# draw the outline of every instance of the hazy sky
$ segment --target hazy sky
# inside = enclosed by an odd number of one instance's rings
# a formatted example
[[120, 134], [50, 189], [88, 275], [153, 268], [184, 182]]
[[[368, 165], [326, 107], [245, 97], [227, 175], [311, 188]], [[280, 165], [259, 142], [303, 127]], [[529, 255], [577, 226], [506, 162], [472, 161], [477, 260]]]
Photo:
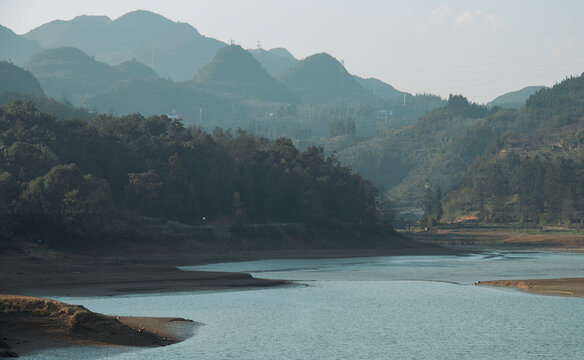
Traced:
[[311, 0], [280, 1], [276, 0], [156, 0], [139, 1], [135, 0], [90, 0], [0, 0], [0, 23], [20, 35], [47, 22], [57, 19], [68, 20], [78, 15], [106, 15], [113, 19], [136, 9], [151, 10], [172, 20], [191, 24], [203, 35], [227, 42], [231, 39], [245, 48], [255, 48], [260, 40], [263, 48], [284, 47], [300, 59], [318, 52], [326, 52], [343, 61], [349, 72], [364, 77], [376, 77], [401, 90], [413, 93], [433, 93], [446, 97], [451, 93], [464, 95], [474, 102], [486, 102], [501, 94], [530, 85], [552, 85], [571, 75], [580, 75], [584, 70], [584, 0], [511, 0], [465, 1]]

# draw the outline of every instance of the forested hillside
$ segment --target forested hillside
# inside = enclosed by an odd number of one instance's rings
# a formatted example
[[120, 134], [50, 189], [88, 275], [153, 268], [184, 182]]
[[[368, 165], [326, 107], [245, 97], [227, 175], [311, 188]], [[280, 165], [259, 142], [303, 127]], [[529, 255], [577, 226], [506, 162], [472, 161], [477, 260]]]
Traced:
[[[353, 169], [378, 185], [391, 190], [389, 195], [399, 206], [414, 207], [420, 205], [426, 184], [439, 184], [446, 187], [456, 180], [456, 176], [464, 170], [465, 164], [482, 152], [480, 144], [466, 143], [467, 130], [489, 112], [485, 107], [470, 103], [462, 96], [451, 96], [445, 106], [430, 111], [413, 125], [389, 131], [341, 152], [339, 155], [341, 159], [351, 165]], [[474, 150], [466, 149], [467, 145]]]
[[[476, 216], [485, 221], [503, 222], [566, 223], [577, 221], [582, 217], [581, 189], [583, 168], [582, 163], [584, 112], [584, 80], [581, 76], [563, 81], [550, 89], [542, 88], [529, 98], [522, 109], [488, 108], [469, 103], [463, 96], [451, 96], [446, 106], [429, 112], [410, 127], [393, 130], [340, 153], [340, 157], [366, 178], [388, 189], [387, 196], [399, 206], [405, 208], [429, 208], [425, 205], [428, 191], [446, 193], [442, 201], [445, 220], [451, 221], [466, 216]], [[428, 214], [436, 220], [437, 214]]]
[[459, 184], [444, 198], [444, 210], [446, 218], [453, 219], [461, 215], [472, 214], [487, 222], [519, 222], [541, 224], [566, 224], [584, 221], [584, 95], [584, 76], [567, 79], [550, 89], [542, 89], [529, 98], [524, 109], [520, 111], [505, 112], [506, 117], [501, 120], [501, 112], [495, 113], [477, 125], [484, 129], [492, 140], [487, 149], [464, 173]]
[[193, 225], [203, 225], [220, 221], [235, 224], [273, 222], [297, 222], [312, 226], [346, 223], [377, 223], [376, 190], [370, 183], [343, 166], [333, 157], [327, 157], [320, 148], [312, 147], [303, 152], [297, 150], [288, 138], [270, 140], [239, 131], [234, 134], [218, 129], [209, 134], [196, 127], [184, 128], [181, 123], [162, 117], [144, 117], [138, 114], [121, 117], [99, 115], [88, 123], [76, 120], [60, 121], [35, 109], [33, 103], [17, 101], [0, 108], [0, 183], [2, 236], [21, 236], [28, 239], [43, 239], [55, 244], [88, 243], [127, 236], [129, 218], [133, 216], [170, 219]]

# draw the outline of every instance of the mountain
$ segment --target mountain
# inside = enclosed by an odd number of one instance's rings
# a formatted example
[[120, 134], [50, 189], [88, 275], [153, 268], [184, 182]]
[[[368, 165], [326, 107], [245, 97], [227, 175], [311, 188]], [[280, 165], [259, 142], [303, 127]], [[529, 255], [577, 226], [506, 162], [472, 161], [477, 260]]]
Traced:
[[76, 47], [87, 53], [94, 55], [105, 52], [120, 51], [145, 46], [155, 42], [176, 38], [183, 38], [200, 35], [195, 28], [187, 24], [176, 23], [149, 11], [138, 10], [126, 14], [113, 21], [108, 16], [92, 16], [82, 15], [68, 21], [56, 20], [38, 27], [28, 32], [25, 37], [36, 40], [46, 48], [51, 48], [69, 46]]
[[134, 59], [127, 61], [115, 66], [115, 68], [122, 72], [126, 78], [142, 78], [142, 79], [159, 77], [154, 70], [147, 66]]
[[104, 63], [96, 61], [78, 49], [70, 47], [64, 47], [60, 48], [46, 50], [34, 56], [25, 67], [39, 79], [47, 95], [58, 99], [67, 98], [76, 102], [74, 98], [86, 94], [104, 90], [109, 88], [116, 82], [122, 79], [122, 75], [120, 71]]
[[125, 59], [134, 58], [152, 67], [160, 76], [170, 78], [177, 81], [187, 81], [192, 79], [197, 73], [201, 69], [210, 62], [220, 48], [225, 47], [226, 44], [214, 39], [201, 36], [192, 36], [192, 37], [172, 39], [153, 43], [148, 46], [132, 49], [122, 56], [117, 56], [109, 58], [103, 58], [103, 60], [109, 63], [118, 63], [125, 55]]
[[18, 101], [32, 102], [41, 111], [50, 114], [60, 120], [79, 119], [85, 121], [89, 121], [93, 115], [86, 110], [81, 108], [73, 107], [70, 103], [57, 101], [52, 98], [47, 98], [38, 80], [29, 72], [11, 63], [0, 61], [0, 106], [12, 103]]
[[103, 46], [108, 46], [101, 41], [111, 36], [107, 30], [112, 20], [105, 16], [88, 16], [82, 15], [68, 21], [56, 20], [40, 26], [23, 35], [25, 37], [36, 41], [46, 48], [55, 48], [68, 46], [78, 48], [90, 54], [95, 54], [95, 50]]
[[0, 61], [8, 61], [22, 67], [33, 55], [43, 50], [42, 46], [37, 41], [28, 39], [22, 36], [16, 34], [11, 30], [1, 25], [0, 26]]
[[112, 112], [118, 115], [124, 115], [136, 113], [140, 113], [146, 116], [168, 114], [174, 111], [183, 115], [185, 124], [194, 125], [192, 124], [203, 125], [211, 130], [216, 126], [237, 127], [242, 126], [237, 115], [244, 113], [238, 103], [197, 88], [185, 83], [179, 83], [161, 78], [153, 78], [141, 79], [135, 78], [119, 82], [109, 90], [85, 96], [81, 105], [87, 108], [94, 109], [101, 112]]
[[113, 20], [105, 16], [79, 16], [69, 21], [57, 20], [36, 28], [24, 35], [28, 38], [36, 40], [45, 47], [75, 47], [103, 62], [113, 65], [126, 61], [133, 58], [152, 67], [159, 75], [177, 80], [190, 80], [198, 70], [212, 59], [219, 48], [226, 46], [222, 42], [202, 36], [195, 28], [188, 24], [174, 22], [160, 15], [142, 10], [138, 10], [124, 15], [117, 19]]
[[279, 76], [285, 71], [293, 67], [298, 62], [286, 49], [280, 48], [276, 48], [268, 50], [260, 49], [250, 49], [248, 50], [254, 57], [265, 69], [270, 75], [277, 78]]
[[508, 108], [516, 108], [518, 109], [524, 106], [527, 99], [536, 92], [547, 87], [543, 86], [529, 86], [520, 90], [507, 93], [499, 96], [487, 104], [488, 107], [492, 107], [496, 106]]
[[392, 86], [377, 79], [373, 78], [369, 78], [365, 79], [354, 75], [355, 80], [364, 88], [372, 92], [376, 96], [384, 100], [393, 99], [403, 96], [404, 93], [396, 89]]
[[22, 94], [28, 94], [33, 96], [42, 97], [46, 96], [39, 82], [30, 72], [8, 62], [0, 61], [0, 94], [3, 94], [7, 92], [16, 92]]
[[310, 56], [299, 62], [292, 68], [283, 73], [279, 78], [282, 83], [303, 99], [304, 102], [311, 104], [319, 104], [332, 103], [340, 101], [345, 101], [351, 103], [369, 102], [372, 97], [346, 70], [342, 64], [333, 57], [325, 53], [321, 53]]
[[281, 48], [273, 48], [268, 51], [270, 53], [277, 56], [286, 57], [296, 60], [295, 58], [287, 49], [283, 48], [279, 47]]
[[220, 94], [225, 94], [240, 99], [250, 99], [279, 102], [296, 103], [300, 100], [292, 92], [270, 75], [266, 71], [249, 52], [236, 45], [230, 45], [219, 50], [213, 60], [201, 70], [195, 78], [194, 83], [201, 87], [213, 92]]
[[109, 89], [115, 84], [123, 80], [138, 76], [151, 77], [156, 75], [152, 70], [148, 70], [146, 66], [135, 61], [122, 64], [116, 68], [95, 60], [77, 48], [67, 47], [46, 50], [34, 56], [26, 66], [39, 80], [47, 95], [58, 99], [66, 98], [75, 103], [79, 102], [86, 94], [95, 93]]

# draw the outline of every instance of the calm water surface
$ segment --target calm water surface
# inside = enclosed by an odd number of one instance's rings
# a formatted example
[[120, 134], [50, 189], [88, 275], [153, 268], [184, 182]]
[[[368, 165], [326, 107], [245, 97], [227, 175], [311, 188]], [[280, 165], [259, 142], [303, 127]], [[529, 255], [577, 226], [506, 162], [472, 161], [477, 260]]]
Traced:
[[124, 359], [582, 359], [584, 352], [584, 299], [535, 295], [513, 290], [472, 286], [477, 280], [558, 277], [584, 277], [584, 254], [495, 252], [487, 254], [459, 257], [455, 256], [391, 257], [315, 260], [276, 260], [218, 264], [185, 268], [196, 270], [246, 271], [258, 277], [295, 280], [306, 285], [253, 290], [220, 291], [86, 298], [57, 298], [65, 302], [81, 304], [96, 312], [119, 315], [172, 316], [184, 317], [204, 323], [195, 329], [195, 336], [181, 343], [162, 348], [119, 350], [55, 349], [33, 357], [45, 359], [107, 358]]

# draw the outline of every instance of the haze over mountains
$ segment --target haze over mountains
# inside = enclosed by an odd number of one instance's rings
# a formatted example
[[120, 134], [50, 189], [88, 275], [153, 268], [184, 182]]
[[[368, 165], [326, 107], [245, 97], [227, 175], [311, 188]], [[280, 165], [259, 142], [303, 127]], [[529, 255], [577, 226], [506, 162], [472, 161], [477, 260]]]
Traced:
[[[154, 13], [138, 10], [112, 20], [104, 16], [79, 16], [69, 21], [56, 20], [29, 31], [24, 37], [36, 41], [45, 48], [53, 48], [67, 46], [76, 47], [97, 60], [113, 65], [133, 58], [153, 68], [159, 75], [179, 81], [191, 80], [202, 67], [209, 63], [219, 49], [228, 45], [220, 41], [203, 36], [192, 25], [174, 22]], [[295, 63], [295, 59], [284, 49], [265, 50], [257, 49], [252, 52], [265, 66], [274, 77]]]
[[[136, 10], [113, 20], [105, 16], [90, 16], [82, 15], [68, 21], [56, 20], [38, 27], [21, 36], [13, 33], [10, 29], [0, 27], [0, 40], [3, 46], [0, 50], [0, 60], [10, 60], [18, 66], [27, 66], [32, 56], [44, 48], [73, 47], [77, 48], [96, 61], [115, 66], [133, 59], [149, 67], [160, 76], [177, 81], [191, 81], [203, 67], [211, 62], [219, 49], [228, 45], [222, 42], [202, 35], [191, 25], [172, 21], [150, 11]], [[310, 71], [310, 66], [317, 66], [316, 61], [319, 56], [305, 58], [291, 76], [290, 72], [299, 62], [286, 49], [278, 48], [270, 50], [252, 49], [248, 50], [272, 77], [280, 79], [290, 87], [296, 87], [296, 94], [302, 98], [320, 103], [328, 98], [339, 99], [347, 98], [352, 101], [360, 102], [369, 101], [371, 97], [367, 92], [385, 100], [395, 97], [401, 93], [389, 85], [374, 79], [356, 79], [359, 86], [349, 79], [342, 65], [331, 59], [318, 70], [320, 79], [328, 78], [325, 85], [300, 84], [302, 77], [309, 78], [309, 75], [302, 75], [302, 71]], [[49, 89], [48, 95], [53, 97], [53, 92]], [[297, 94], [305, 90], [312, 93]], [[37, 64], [31, 64], [31, 71]], [[314, 94], [320, 90], [326, 93]], [[321, 56], [319, 60], [322, 61], [326, 58]], [[335, 90], [327, 94], [328, 90]], [[308, 70], [303, 69], [308, 65]]]
[[220, 41], [204, 37], [191, 25], [173, 22], [159, 15], [146, 11], [134, 11], [114, 20], [101, 16], [80, 16], [68, 21], [57, 20], [34, 29], [24, 35], [25, 38], [37, 40], [44, 48], [52, 48], [66, 46], [76, 47], [97, 60], [105, 62], [111, 65], [118, 64], [133, 58], [151, 67], [159, 74], [164, 77], [169, 77], [176, 80], [190, 80], [200, 68], [210, 61], [218, 49], [226, 45]]
[[[135, 11], [114, 20], [100, 16], [80, 16], [68, 21], [57, 20], [39, 27], [22, 36], [0, 27], [0, 59], [12, 61], [0, 63], [0, 100], [7, 102], [18, 97], [16, 93], [28, 94], [43, 109], [50, 109], [62, 119], [72, 116], [87, 120], [91, 113], [103, 112], [118, 115], [140, 113], [145, 116], [180, 113], [186, 125], [198, 125], [209, 131], [218, 126], [228, 129], [242, 129], [270, 138], [289, 137], [304, 147], [316, 144], [328, 151], [338, 151], [341, 159], [382, 188], [390, 189], [391, 198], [404, 205], [418, 204], [423, 194], [420, 189], [431, 183], [447, 189], [455, 185], [466, 168], [482, 154], [501, 134], [500, 130], [519, 131], [501, 120], [530, 117], [524, 110], [503, 110], [499, 108], [523, 109], [527, 99], [542, 91], [543, 87], [530, 87], [500, 96], [485, 106], [470, 103], [462, 96], [452, 96], [447, 101], [431, 94], [407, 94], [375, 78], [365, 79], [349, 73], [340, 61], [330, 54], [320, 53], [298, 60], [284, 48], [248, 50], [203, 36], [192, 25], [173, 22], [149, 11]], [[45, 95], [62, 102], [43, 100]], [[71, 108], [68, 103], [88, 110]]]

